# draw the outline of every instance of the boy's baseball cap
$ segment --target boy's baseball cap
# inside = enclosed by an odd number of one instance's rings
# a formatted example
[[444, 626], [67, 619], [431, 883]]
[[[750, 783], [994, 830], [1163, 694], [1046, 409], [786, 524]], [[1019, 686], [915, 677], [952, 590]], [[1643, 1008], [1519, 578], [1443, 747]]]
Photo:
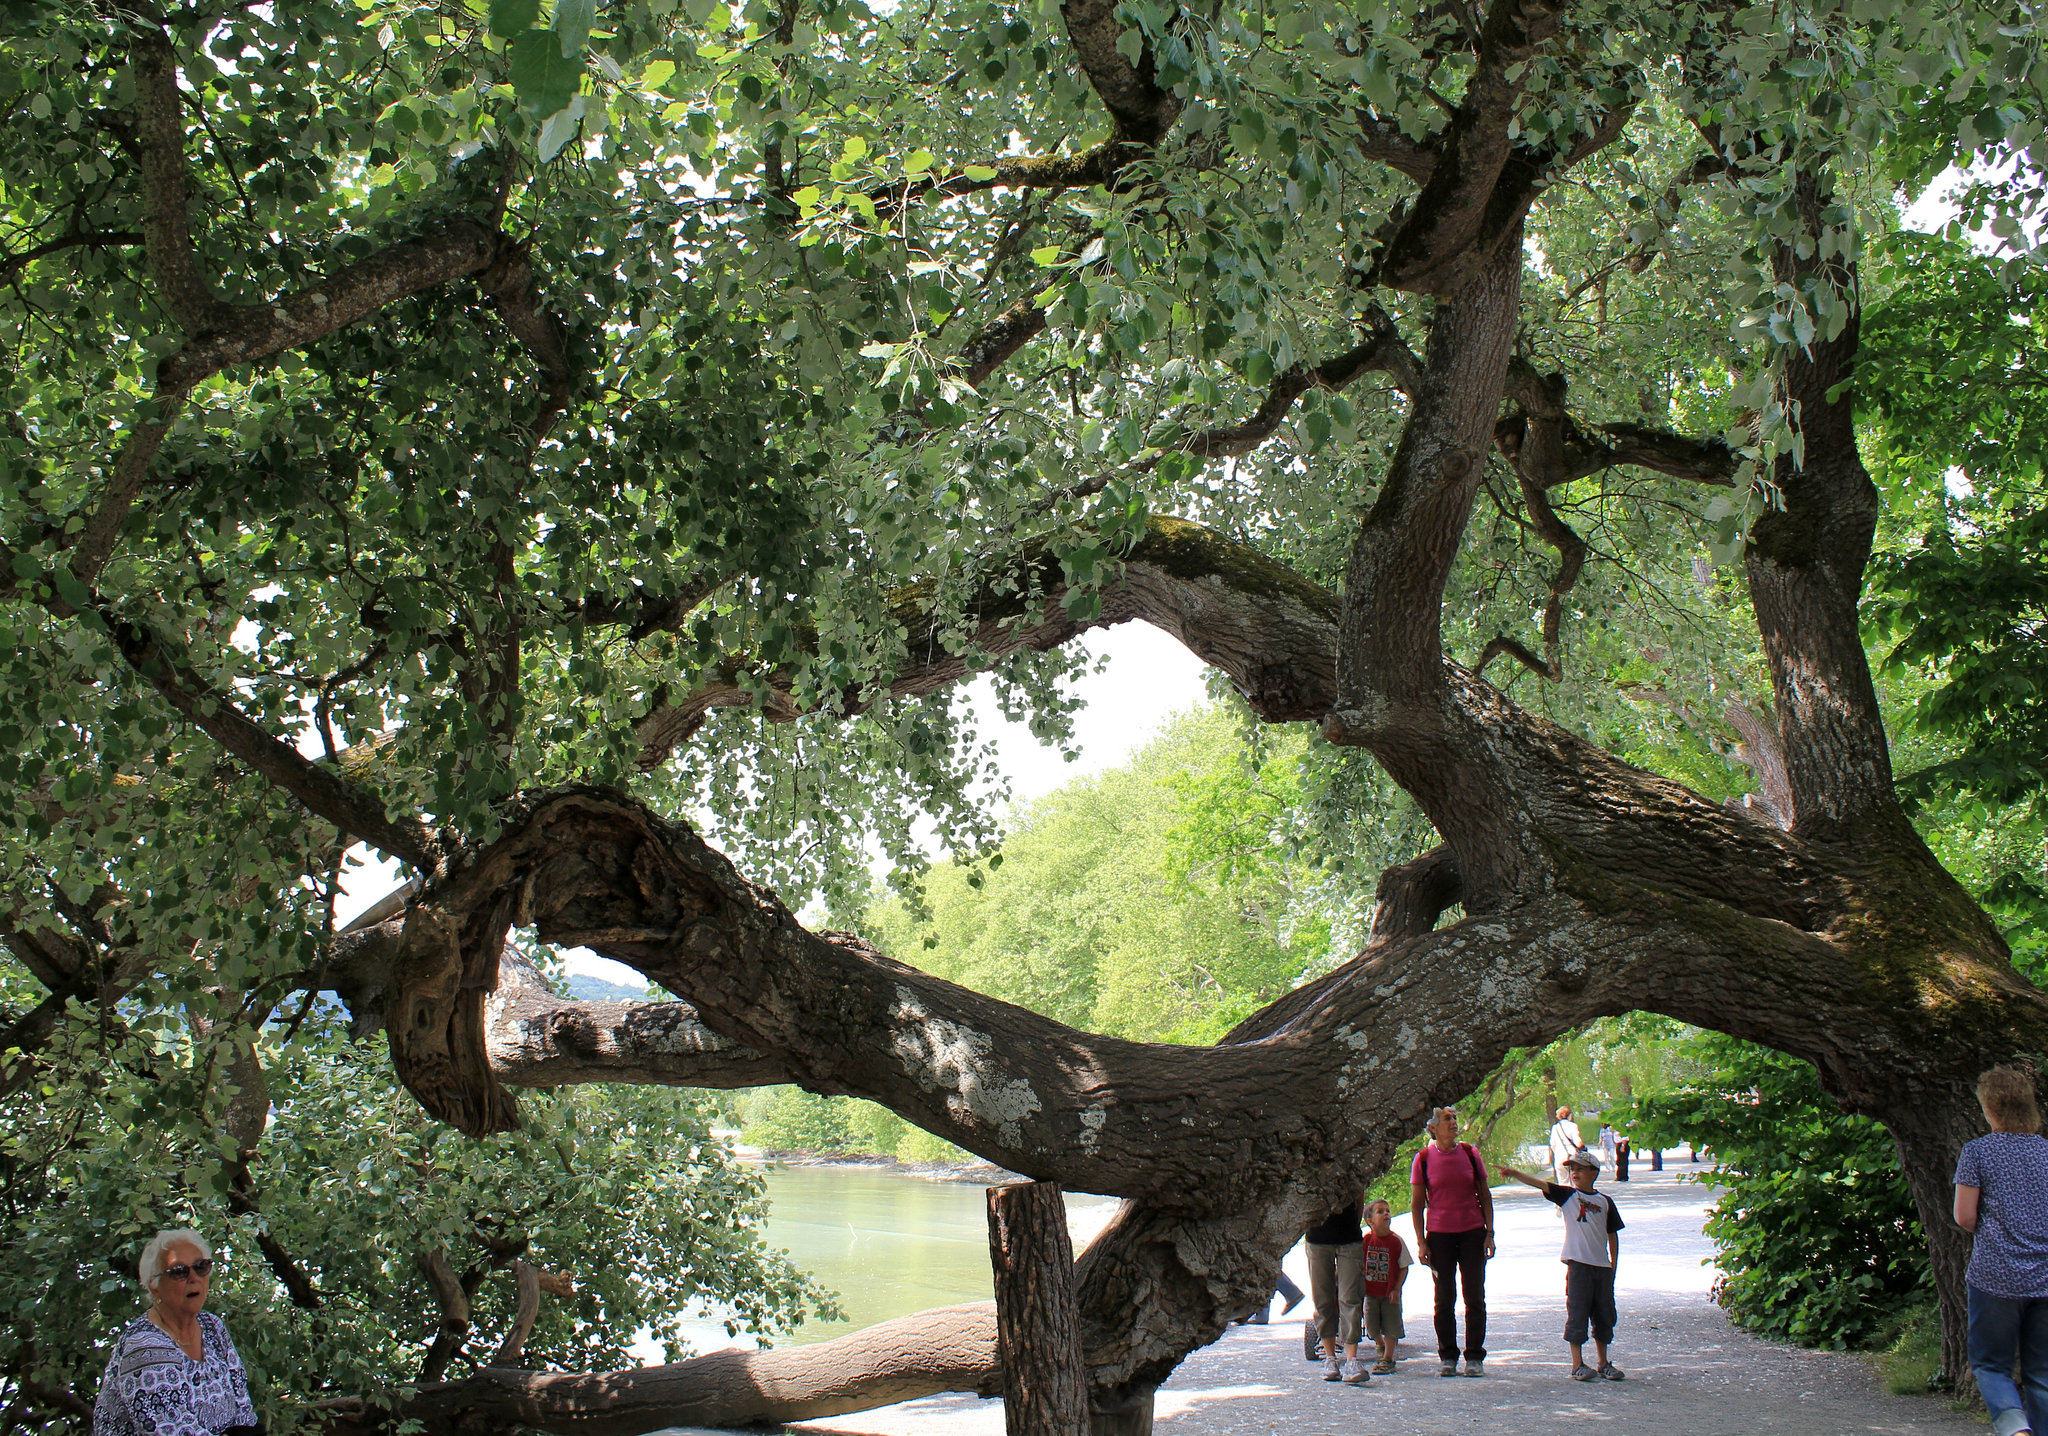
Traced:
[[1565, 1158], [1564, 1165], [1585, 1167], [1597, 1172], [1601, 1166], [1601, 1162], [1598, 1156], [1587, 1150], [1580, 1150], [1574, 1152]]

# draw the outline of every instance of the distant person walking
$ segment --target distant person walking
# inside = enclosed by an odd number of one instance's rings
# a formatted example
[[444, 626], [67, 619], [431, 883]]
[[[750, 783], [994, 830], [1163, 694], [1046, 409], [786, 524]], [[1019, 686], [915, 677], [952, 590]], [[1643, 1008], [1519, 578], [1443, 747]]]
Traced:
[[1458, 1376], [1457, 1295], [1462, 1285], [1466, 1319], [1464, 1376], [1481, 1377], [1484, 1373], [1486, 1317], [1485, 1264], [1494, 1254], [1492, 1193], [1478, 1151], [1470, 1144], [1459, 1141], [1456, 1109], [1445, 1107], [1434, 1110], [1429, 1127], [1431, 1138], [1416, 1155], [1411, 1171], [1411, 1216], [1416, 1238], [1416, 1257], [1431, 1268], [1434, 1279], [1435, 1323], [1441, 1364], [1439, 1376]]
[[1568, 1106], [1560, 1106], [1556, 1111], [1556, 1119], [1549, 1131], [1550, 1160], [1558, 1185], [1569, 1185], [1572, 1180], [1566, 1166], [1566, 1160], [1574, 1153], [1585, 1149], [1579, 1125], [1572, 1118], [1572, 1109]]
[[[1967, 1276], [1970, 1361], [1996, 1436], [2030, 1432], [2048, 1436], [2048, 1138], [2043, 1137], [2032, 1077], [2011, 1068], [1994, 1068], [1981, 1076], [1977, 1096], [1992, 1133], [1965, 1144], [1955, 1174], [1954, 1219], [1975, 1236]], [[2013, 1380], [2016, 1357], [2021, 1380]]]
[[1614, 1148], [1615, 1154], [1615, 1178], [1617, 1182], [1628, 1182], [1630, 1178], [1631, 1142], [1624, 1133], [1616, 1136]]

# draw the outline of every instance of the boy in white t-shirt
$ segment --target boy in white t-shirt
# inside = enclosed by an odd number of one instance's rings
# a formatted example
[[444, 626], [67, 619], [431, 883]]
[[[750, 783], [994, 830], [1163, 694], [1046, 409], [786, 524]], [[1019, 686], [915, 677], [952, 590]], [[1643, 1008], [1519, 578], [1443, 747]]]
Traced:
[[[1560, 1208], [1565, 1226], [1561, 1259], [1566, 1267], [1567, 1318], [1564, 1336], [1572, 1355], [1572, 1378], [1582, 1381], [1625, 1379], [1625, 1373], [1609, 1361], [1609, 1350], [1617, 1315], [1614, 1291], [1620, 1232], [1625, 1225], [1612, 1199], [1594, 1189], [1600, 1166], [1598, 1157], [1582, 1149], [1564, 1159], [1574, 1185], [1566, 1187], [1503, 1165], [1498, 1168], [1500, 1175], [1537, 1189]], [[1590, 1366], [1584, 1361], [1583, 1348], [1590, 1327], [1597, 1365]]]

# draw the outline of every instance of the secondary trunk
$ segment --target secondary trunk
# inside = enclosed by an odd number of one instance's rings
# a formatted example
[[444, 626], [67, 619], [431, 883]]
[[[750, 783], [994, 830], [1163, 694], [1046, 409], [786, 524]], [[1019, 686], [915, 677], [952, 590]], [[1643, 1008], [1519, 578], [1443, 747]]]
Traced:
[[987, 1190], [989, 1241], [998, 1318], [998, 1347], [1003, 1376], [1006, 1430], [1010, 1436], [1084, 1436], [1088, 1425], [1087, 1392], [1073, 1287], [1074, 1266], [1063, 1197], [1058, 1184], [1039, 1182], [992, 1187]]

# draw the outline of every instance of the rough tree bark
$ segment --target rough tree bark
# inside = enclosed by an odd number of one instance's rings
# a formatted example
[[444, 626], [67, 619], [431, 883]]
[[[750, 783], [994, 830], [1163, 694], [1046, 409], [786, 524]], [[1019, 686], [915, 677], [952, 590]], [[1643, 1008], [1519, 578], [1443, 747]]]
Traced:
[[1006, 1430], [1010, 1436], [1083, 1436], [1089, 1425], [1087, 1382], [1082, 1357], [1073, 1284], [1074, 1265], [1063, 1195], [1056, 1183], [1040, 1182], [990, 1187], [987, 1191], [989, 1242], [998, 1320], [998, 1359], [1002, 1370]]

